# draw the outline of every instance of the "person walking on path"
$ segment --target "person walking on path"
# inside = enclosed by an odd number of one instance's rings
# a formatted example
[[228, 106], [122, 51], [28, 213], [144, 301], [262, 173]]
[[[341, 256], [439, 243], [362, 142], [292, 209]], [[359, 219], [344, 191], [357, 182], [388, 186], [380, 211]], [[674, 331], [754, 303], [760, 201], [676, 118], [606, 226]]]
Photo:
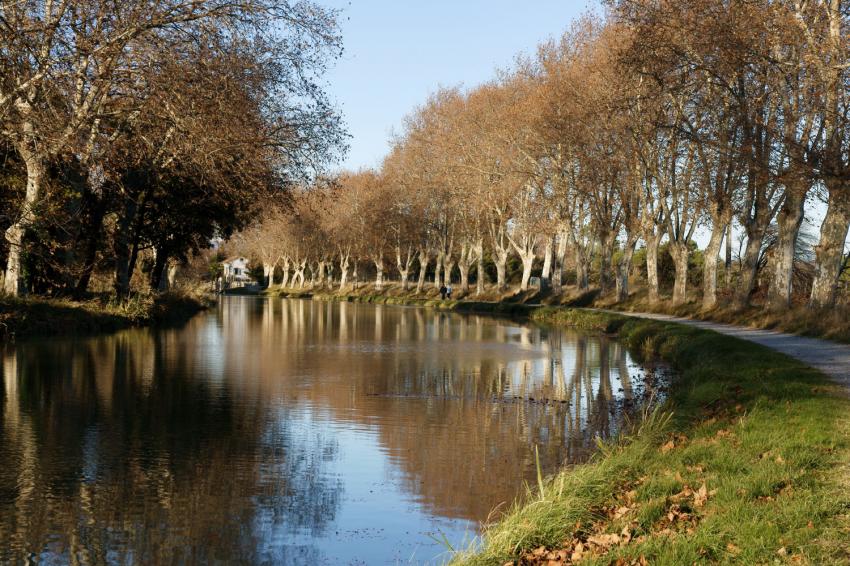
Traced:
[[444, 285], [441, 285], [440, 289], [439, 287], [439, 292], [441, 296], [441, 300], [445, 300], [446, 299], [447, 289]]

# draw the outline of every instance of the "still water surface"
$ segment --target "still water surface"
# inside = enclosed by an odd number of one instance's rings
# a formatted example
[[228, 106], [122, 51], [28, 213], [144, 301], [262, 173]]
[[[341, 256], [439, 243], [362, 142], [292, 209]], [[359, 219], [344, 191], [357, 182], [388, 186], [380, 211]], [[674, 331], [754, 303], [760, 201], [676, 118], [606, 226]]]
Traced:
[[561, 329], [549, 329], [481, 316], [443, 313], [416, 308], [232, 297], [177, 330], [133, 330], [95, 338], [28, 341], [2, 351], [2, 386], [0, 390], [0, 563], [119, 563], [374, 564], [437, 563], [447, 559], [443, 536], [457, 546], [470, 541], [493, 510], [514, 500], [535, 476], [534, 448], [537, 444], [544, 473], [587, 457], [595, 438], [615, 434], [627, 407], [641, 404], [653, 381], [615, 340]]

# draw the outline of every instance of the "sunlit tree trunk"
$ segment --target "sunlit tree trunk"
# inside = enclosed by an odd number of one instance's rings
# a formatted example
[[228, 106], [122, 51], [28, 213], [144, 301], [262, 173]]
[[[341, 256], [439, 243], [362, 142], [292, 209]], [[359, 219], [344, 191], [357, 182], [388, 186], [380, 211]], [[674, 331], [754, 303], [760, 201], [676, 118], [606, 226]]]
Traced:
[[509, 241], [515, 251], [519, 256], [523, 265], [523, 269], [520, 289], [524, 291], [528, 290], [529, 281], [531, 276], [535, 255], [536, 237], [527, 235], [520, 236], [518, 241], [509, 237]]
[[563, 276], [567, 253], [567, 236], [563, 233], [559, 233], [557, 240], [556, 252], [554, 258], [554, 267], [552, 277], [552, 288], [561, 291], [563, 285]]
[[712, 215], [712, 228], [711, 235], [704, 254], [703, 287], [703, 309], [707, 310], [712, 308], [716, 305], [717, 299], [717, 269], [722, 242], [724, 235], [731, 220], [731, 211], [727, 213], [722, 213], [715, 209]]
[[279, 289], [285, 289], [289, 281], [290, 260], [288, 256], [285, 256], [282, 261], [281, 271], [283, 275], [279, 284]]
[[263, 280], [262, 284], [266, 286], [266, 288], [270, 288], [272, 284], [273, 268], [272, 264], [267, 262], [263, 262], [262, 266], [263, 270]]
[[778, 213], [777, 222], [779, 230], [773, 261], [773, 276], [768, 293], [768, 306], [773, 309], [783, 309], [789, 307], [791, 302], [793, 267], [798, 236], [804, 217], [804, 210], [806, 190], [800, 187], [787, 187], [783, 205]]
[[376, 268], [376, 278], [375, 283], [376, 289], [380, 291], [383, 287], [384, 269], [384, 262], [383, 257], [373, 257], [373, 262]]
[[[24, 199], [18, 216], [7, 229], [5, 233], [8, 248], [4, 282], [4, 291], [10, 295], [17, 296], [24, 291], [22, 267], [21, 259], [25, 234], [27, 229], [35, 219], [34, 208], [40, 198], [47, 173], [45, 158], [32, 147], [36, 143], [32, 123], [24, 121], [21, 132], [21, 141], [17, 146], [18, 152], [24, 162], [26, 170], [26, 185]], [[24, 112], [29, 112], [29, 104], [23, 104], [21, 108]]]
[[828, 208], [820, 232], [820, 241], [816, 249], [816, 270], [810, 300], [810, 304], [815, 307], [830, 307], [835, 304], [839, 278], [844, 260], [844, 247], [850, 226], [850, 186], [837, 187], [839, 183], [835, 182], [829, 189]]
[[408, 246], [405, 257], [402, 259], [401, 248], [397, 246], [396, 249], [396, 260], [403, 290], [407, 292], [409, 285], [409, 277], [411, 265], [414, 257], [412, 248]]
[[453, 269], [455, 264], [451, 254], [446, 254], [444, 257], [444, 267], [443, 271], [444, 277], [444, 284], [448, 287], [451, 283], [451, 278]]
[[541, 277], [545, 279], [551, 279], [553, 259], [554, 241], [555, 237], [549, 236], [546, 240], [544, 251], [544, 260]]
[[350, 263], [350, 257], [348, 253], [340, 254], [340, 290], [344, 290], [346, 287], [348, 279]]
[[418, 259], [419, 257], [419, 270], [417, 283], [416, 290], [417, 293], [421, 293], [423, 291], [426, 280], [427, 267], [429, 262], [429, 255], [427, 249], [423, 249], [419, 251]]
[[508, 254], [508, 250], [505, 248], [498, 248], [494, 250], [494, 261], [497, 273], [497, 289], [500, 291], [504, 291], [507, 287], [506, 274]]
[[645, 236], [646, 254], [647, 284], [648, 292], [648, 296], [650, 303], [655, 304], [660, 300], [658, 269], [658, 254], [660, 242], [662, 236], [659, 234], [655, 234], [647, 238]]
[[671, 242], [669, 248], [675, 268], [674, 284], [672, 302], [675, 306], [684, 303], [687, 299], [687, 281], [688, 273], [689, 249], [687, 243], [683, 242]]

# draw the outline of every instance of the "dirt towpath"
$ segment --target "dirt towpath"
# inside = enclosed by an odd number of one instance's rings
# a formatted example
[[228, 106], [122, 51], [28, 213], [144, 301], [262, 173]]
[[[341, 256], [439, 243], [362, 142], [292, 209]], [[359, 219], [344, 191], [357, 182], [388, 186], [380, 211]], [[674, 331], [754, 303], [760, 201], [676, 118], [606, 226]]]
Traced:
[[604, 311], [627, 316], [679, 323], [713, 331], [762, 345], [787, 355], [821, 371], [846, 387], [850, 389], [850, 346], [821, 339], [805, 337], [768, 330], [753, 329], [726, 324], [682, 318], [669, 315], [648, 313], [637, 313], [618, 311]]

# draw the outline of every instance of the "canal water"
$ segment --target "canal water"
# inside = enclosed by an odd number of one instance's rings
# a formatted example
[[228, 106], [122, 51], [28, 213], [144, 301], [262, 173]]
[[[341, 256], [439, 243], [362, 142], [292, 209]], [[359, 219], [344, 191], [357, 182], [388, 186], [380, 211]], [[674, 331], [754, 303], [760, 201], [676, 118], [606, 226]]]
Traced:
[[566, 329], [551, 329], [494, 318], [404, 307], [231, 296], [178, 330], [129, 330], [107, 336], [26, 341], [2, 350], [0, 401], [0, 563], [89, 564], [159, 563], [296, 564], [382, 564], [441, 563], [448, 558], [446, 541], [456, 548], [471, 543], [484, 523], [517, 498], [536, 476], [535, 447], [544, 473], [587, 458], [599, 438], [616, 434], [626, 415], [646, 402], [661, 380], [638, 364], [616, 340]]

